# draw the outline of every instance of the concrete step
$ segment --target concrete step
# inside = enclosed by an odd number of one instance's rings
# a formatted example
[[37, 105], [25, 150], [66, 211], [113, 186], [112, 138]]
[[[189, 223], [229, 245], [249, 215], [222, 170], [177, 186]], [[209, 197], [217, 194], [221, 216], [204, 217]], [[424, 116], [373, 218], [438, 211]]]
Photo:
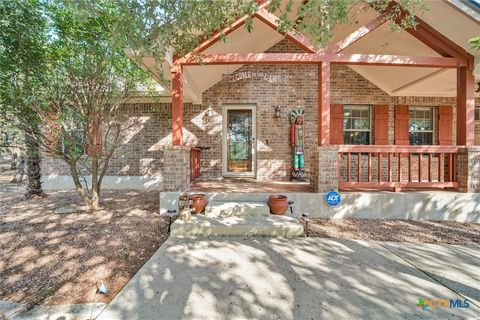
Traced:
[[212, 218], [217, 217], [242, 216], [270, 216], [270, 210], [266, 202], [247, 202], [231, 201], [227, 202], [221, 201], [210, 201], [205, 209], [205, 215]]
[[187, 222], [177, 219], [171, 226], [171, 231], [170, 235], [173, 237], [210, 236], [267, 236], [294, 237], [303, 235], [304, 231], [302, 224], [296, 219], [292, 217], [271, 215], [265, 216], [232, 216], [221, 218], [216, 217], [214, 218], [203, 215], [194, 215], [191, 220]]

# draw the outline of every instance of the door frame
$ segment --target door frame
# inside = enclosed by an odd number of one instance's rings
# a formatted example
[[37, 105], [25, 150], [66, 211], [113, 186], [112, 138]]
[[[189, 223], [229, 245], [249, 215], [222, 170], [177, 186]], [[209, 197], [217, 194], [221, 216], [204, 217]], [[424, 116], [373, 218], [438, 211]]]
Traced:
[[[257, 108], [256, 104], [224, 104], [222, 107], [222, 175], [225, 177], [256, 177], [256, 153], [257, 149], [256, 128], [256, 110]], [[252, 156], [252, 172], [228, 172], [227, 157], [227, 130], [228, 114], [228, 110], [251, 110], [252, 114]]]

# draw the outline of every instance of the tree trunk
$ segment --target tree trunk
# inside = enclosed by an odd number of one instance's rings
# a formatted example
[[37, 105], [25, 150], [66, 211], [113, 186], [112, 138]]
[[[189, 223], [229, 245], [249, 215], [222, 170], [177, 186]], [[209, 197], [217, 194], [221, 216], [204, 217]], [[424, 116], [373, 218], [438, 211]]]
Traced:
[[99, 138], [98, 136], [98, 130], [96, 126], [89, 132], [92, 134], [91, 140], [91, 155], [92, 183], [92, 187], [91, 200], [92, 210], [98, 210], [99, 206], [99, 189], [100, 189], [98, 177], [99, 174], [98, 169], [98, 153], [97, 142]]
[[82, 186], [79, 177], [79, 175], [76, 164], [77, 165], [75, 161], [70, 161], [69, 164], [71, 172], [71, 175], [77, 191], [82, 199], [83, 202], [85, 207], [85, 211], [91, 211], [92, 209], [92, 202], [90, 198], [86, 189]]
[[[41, 167], [40, 150], [38, 142], [32, 137], [27, 133], [25, 139], [26, 146], [27, 150], [26, 161], [27, 172], [28, 182], [27, 192], [25, 195], [26, 199], [36, 196], [45, 196], [41, 186]], [[40, 130], [38, 126], [34, 126], [33, 130], [35, 134]]]
[[25, 171], [25, 158], [22, 156], [20, 161], [16, 169], [16, 173], [14, 177], [11, 181], [10, 183], [19, 183], [23, 181], [23, 179]]
[[20, 148], [16, 145], [16, 141], [14, 140], [13, 142], [8, 144], [7, 147], [9, 146], [11, 157], [11, 164], [10, 168], [13, 169], [17, 169], [19, 162], [22, 158], [21, 152]]
[[92, 210], [94, 211], [99, 209], [99, 203], [100, 197], [98, 191], [99, 190], [92, 189], [91, 209]]
[[15, 169], [19, 166], [18, 161], [18, 157], [16, 151], [13, 151], [11, 154], [11, 162], [10, 169]]

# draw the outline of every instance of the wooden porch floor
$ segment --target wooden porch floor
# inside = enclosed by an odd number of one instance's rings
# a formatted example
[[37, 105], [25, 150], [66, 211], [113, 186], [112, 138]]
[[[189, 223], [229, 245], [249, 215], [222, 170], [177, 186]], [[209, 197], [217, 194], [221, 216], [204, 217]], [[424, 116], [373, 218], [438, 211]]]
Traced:
[[[309, 187], [309, 182], [298, 182], [274, 180], [263, 181], [250, 178], [226, 178], [219, 180], [201, 180], [193, 181], [190, 187], [190, 192], [207, 192], [248, 193], [278, 193], [282, 192], [295, 193], [306, 193], [310, 192]], [[371, 193], [389, 193], [393, 192], [391, 188], [345, 188], [340, 190], [341, 192], [346, 193], [364, 192]], [[458, 190], [450, 188], [441, 189], [437, 188], [402, 188], [401, 192], [458, 192]]]
[[309, 182], [275, 181], [277, 180], [262, 181], [249, 178], [226, 178], [221, 180], [205, 180], [193, 181], [190, 187], [190, 192], [243, 192], [241, 193], [249, 192], [253, 193], [260, 192], [302, 192], [309, 192]]

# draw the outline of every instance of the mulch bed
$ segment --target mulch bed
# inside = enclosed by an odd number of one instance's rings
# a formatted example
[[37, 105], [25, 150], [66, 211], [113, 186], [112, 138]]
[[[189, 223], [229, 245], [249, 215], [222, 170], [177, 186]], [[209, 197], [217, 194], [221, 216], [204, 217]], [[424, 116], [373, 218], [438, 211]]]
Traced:
[[[66, 214], [55, 213], [55, 208], [81, 205], [80, 197], [73, 191], [48, 192], [48, 197], [25, 200], [21, 189], [4, 189], [0, 190], [0, 300], [29, 303], [29, 305], [100, 302], [109, 302], [113, 297], [127, 282], [168, 237], [168, 219], [158, 216], [159, 191], [112, 190], [103, 192], [102, 210], [92, 213], [78, 212]], [[110, 291], [107, 295], [95, 294], [97, 286], [102, 280]]]
[[[93, 213], [78, 212], [65, 214], [55, 213], [55, 209], [81, 206], [81, 200], [75, 191], [64, 191], [48, 192], [48, 197], [25, 200], [23, 195], [25, 184], [13, 185], [8, 183], [15, 172], [2, 164], [0, 171], [0, 300], [28, 303], [32, 305], [101, 302], [109, 302], [168, 237], [168, 219], [158, 215], [159, 191], [117, 190], [102, 191], [102, 209]], [[480, 244], [480, 224], [451, 222], [397, 220], [338, 219], [309, 219], [309, 236], [330, 238], [446, 244]], [[110, 291], [107, 295], [95, 294], [97, 286], [103, 281]]]
[[452, 244], [480, 244], [480, 224], [476, 223], [464, 223], [448, 221], [424, 221], [402, 220], [357, 219], [329, 219], [331, 218], [319, 219], [315, 218], [309, 220], [309, 237], [315, 237], [383, 241], [391, 241], [421, 243]]

